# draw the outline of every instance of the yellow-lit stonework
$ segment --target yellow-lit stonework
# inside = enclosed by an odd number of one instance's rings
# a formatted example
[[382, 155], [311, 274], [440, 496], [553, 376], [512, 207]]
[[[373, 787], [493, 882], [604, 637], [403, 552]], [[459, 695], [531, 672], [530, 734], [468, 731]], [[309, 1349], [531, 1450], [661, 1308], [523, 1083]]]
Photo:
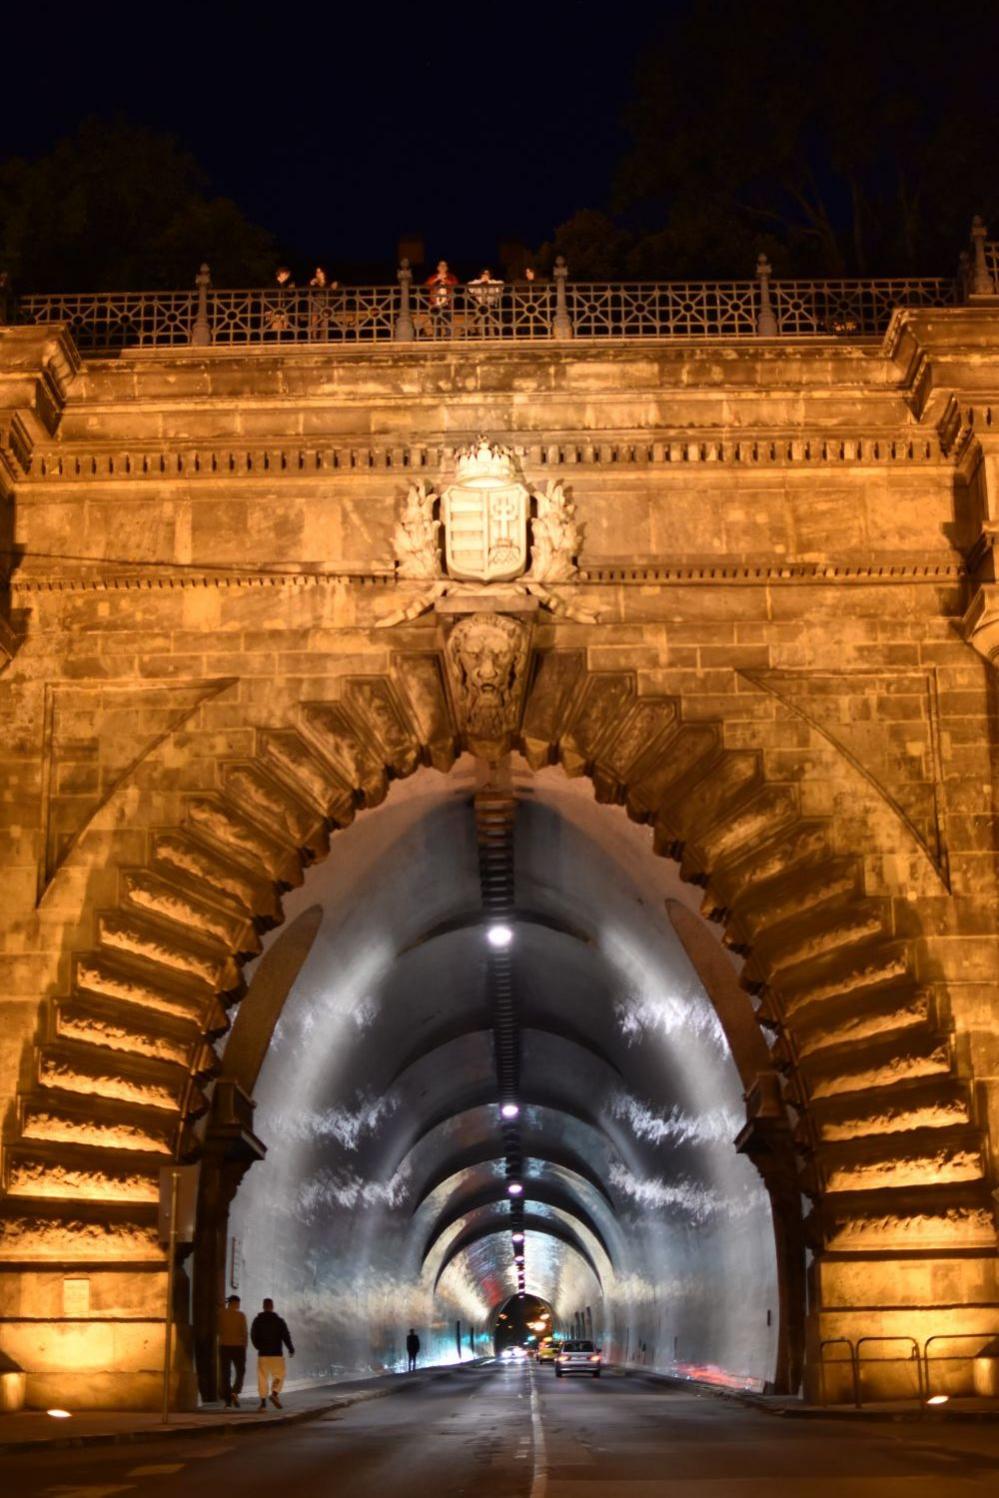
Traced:
[[[999, 1328], [995, 1195], [999, 1122], [995, 653], [999, 648], [992, 546], [999, 498], [999, 311], [987, 306], [897, 313], [884, 340], [599, 341], [356, 348], [161, 349], [85, 361], [58, 327], [0, 331], [0, 482], [13, 555], [2, 637], [0, 772], [0, 1087], [4, 1108], [0, 1251], [0, 1351], [27, 1374], [29, 1404], [156, 1406], [166, 1280], [155, 1211], [161, 1164], [195, 1151], [223, 1036], [243, 995], [241, 967], [342, 827], [423, 764], [444, 771], [483, 735], [466, 667], [445, 647], [459, 619], [498, 613], [524, 632], [508, 741], [536, 769], [555, 762], [654, 829], [655, 849], [701, 890], [705, 930], [737, 952], [769, 1053], [741, 1141], [776, 1199], [806, 1198], [809, 1275], [805, 1378], [816, 1393], [823, 1343], [842, 1337], [915, 1339]], [[439, 493], [454, 481], [457, 452], [482, 437], [510, 451], [531, 503], [560, 483], [581, 538], [570, 575], [532, 595], [503, 581], [427, 600], [427, 580], [401, 566], [396, 528], [414, 482]], [[889, 1362], [866, 1372], [869, 1390], [908, 1392], [911, 1381]], [[177, 1371], [182, 1398], [192, 1391], [189, 1339], [180, 1336]], [[851, 1392], [830, 1364], [832, 1397]]]

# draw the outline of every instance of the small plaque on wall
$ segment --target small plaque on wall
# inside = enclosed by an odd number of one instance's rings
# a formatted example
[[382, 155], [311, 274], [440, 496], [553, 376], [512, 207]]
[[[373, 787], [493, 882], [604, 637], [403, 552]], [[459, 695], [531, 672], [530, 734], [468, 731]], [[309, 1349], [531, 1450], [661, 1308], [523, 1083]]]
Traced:
[[86, 1277], [73, 1277], [63, 1279], [63, 1315], [71, 1317], [84, 1317], [90, 1315], [90, 1279]]

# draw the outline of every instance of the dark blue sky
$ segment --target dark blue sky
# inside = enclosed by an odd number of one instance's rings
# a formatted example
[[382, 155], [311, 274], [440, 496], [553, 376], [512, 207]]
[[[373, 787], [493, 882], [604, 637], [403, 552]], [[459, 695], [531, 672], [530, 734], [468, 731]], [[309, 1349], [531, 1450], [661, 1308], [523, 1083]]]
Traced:
[[338, 261], [390, 258], [401, 231], [423, 231], [429, 255], [468, 260], [491, 258], [502, 235], [539, 243], [578, 208], [605, 202], [625, 139], [622, 120], [641, 46], [681, 0], [667, 0], [654, 10], [625, 4], [593, 13], [584, 7], [512, 5], [497, 10], [412, 7], [403, 12], [372, 4], [351, 9], [273, 7], [268, 19], [236, 5], [89, 8], [81, 25], [60, 15], [48, 37], [16, 15], [5, 20], [5, 52], [25, 65], [6, 81], [0, 106], [4, 152], [33, 155], [88, 114], [115, 115], [176, 134], [209, 172], [214, 190], [229, 196], [297, 254]]

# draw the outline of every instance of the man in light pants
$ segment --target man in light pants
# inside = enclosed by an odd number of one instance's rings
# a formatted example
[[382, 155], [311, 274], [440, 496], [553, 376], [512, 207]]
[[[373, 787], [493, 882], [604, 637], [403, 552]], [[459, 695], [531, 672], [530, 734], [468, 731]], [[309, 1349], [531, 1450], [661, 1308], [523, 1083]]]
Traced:
[[262, 1310], [254, 1319], [250, 1332], [250, 1339], [258, 1355], [258, 1391], [260, 1396], [259, 1411], [265, 1410], [268, 1397], [273, 1405], [278, 1408], [282, 1407], [279, 1395], [283, 1384], [286, 1368], [283, 1352], [285, 1345], [290, 1356], [294, 1356], [294, 1349], [286, 1322], [274, 1312], [273, 1300], [268, 1298], [263, 1301]]

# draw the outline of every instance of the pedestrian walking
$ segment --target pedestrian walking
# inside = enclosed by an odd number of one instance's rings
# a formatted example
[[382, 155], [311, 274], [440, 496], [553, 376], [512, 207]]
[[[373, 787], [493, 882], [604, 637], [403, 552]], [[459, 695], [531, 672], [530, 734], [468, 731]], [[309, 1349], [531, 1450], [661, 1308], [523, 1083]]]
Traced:
[[268, 1399], [277, 1408], [282, 1408], [280, 1393], [287, 1369], [283, 1350], [286, 1346], [289, 1356], [294, 1356], [294, 1349], [286, 1322], [275, 1313], [273, 1299], [263, 1299], [262, 1309], [254, 1319], [250, 1329], [250, 1339], [258, 1355], [258, 1392], [260, 1397], [259, 1410], [264, 1410]]
[[224, 1308], [219, 1311], [217, 1323], [222, 1390], [223, 1397], [226, 1408], [238, 1408], [240, 1404], [239, 1396], [244, 1384], [248, 1337], [246, 1316], [240, 1309], [240, 1297], [232, 1294], [227, 1300]]
[[414, 1328], [410, 1328], [409, 1332], [406, 1339], [406, 1348], [408, 1360], [408, 1372], [416, 1371], [417, 1361], [421, 1345], [419, 1336], [416, 1333]]

